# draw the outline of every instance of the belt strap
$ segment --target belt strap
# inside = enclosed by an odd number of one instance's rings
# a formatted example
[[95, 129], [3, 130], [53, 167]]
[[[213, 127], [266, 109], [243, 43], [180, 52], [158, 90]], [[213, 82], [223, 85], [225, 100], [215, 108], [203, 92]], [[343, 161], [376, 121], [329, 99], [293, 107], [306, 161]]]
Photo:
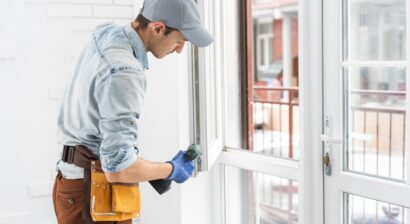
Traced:
[[83, 168], [89, 170], [91, 169], [91, 160], [96, 160], [100, 159], [89, 150], [85, 147], [81, 145], [72, 146], [68, 146], [64, 145], [63, 150], [62, 157], [62, 161], [66, 162], [70, 164], [74, 164], [75, 165]]

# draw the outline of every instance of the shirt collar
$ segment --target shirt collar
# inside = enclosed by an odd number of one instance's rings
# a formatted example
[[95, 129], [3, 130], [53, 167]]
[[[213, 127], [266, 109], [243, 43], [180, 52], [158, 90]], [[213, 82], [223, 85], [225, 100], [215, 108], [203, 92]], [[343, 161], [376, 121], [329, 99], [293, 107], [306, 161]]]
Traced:
[[135, 31], [130, 22], [130, 24], [123, 26], [123, 29], [125, 34], [129, 40], [132, 46], [134, 53], [135, 57], [140, 60], [145, 70], [149, 68], [148, 61], [147, 52], [145, 48], [142, 40], [137, 32]]

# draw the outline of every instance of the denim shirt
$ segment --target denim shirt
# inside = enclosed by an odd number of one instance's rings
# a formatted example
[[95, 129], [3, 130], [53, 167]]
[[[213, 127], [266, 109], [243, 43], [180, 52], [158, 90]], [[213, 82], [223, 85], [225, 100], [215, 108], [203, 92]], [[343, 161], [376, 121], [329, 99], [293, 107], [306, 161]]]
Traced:
[[[58, 123], [58, 143], [71, 146], [80, 144], [85, 146], [101, 159], [102, 167], [105, 172], [118, 172], [128, 167], [136, 160], [138, 152], [136, 144], [138, 131], [137, 120], [139, 119], [146, 89], [146, 79], [143, 71], [148, 68], [147, 52], [140, 37], [130, 25], [123, 26], [107, 23], [98, 26], [82, 47], [74, 63], [73, 76], [66, 89], [59, 114]], [[60, 160], [57, 166], [67, 179], [83, 178], [83, 169]]]

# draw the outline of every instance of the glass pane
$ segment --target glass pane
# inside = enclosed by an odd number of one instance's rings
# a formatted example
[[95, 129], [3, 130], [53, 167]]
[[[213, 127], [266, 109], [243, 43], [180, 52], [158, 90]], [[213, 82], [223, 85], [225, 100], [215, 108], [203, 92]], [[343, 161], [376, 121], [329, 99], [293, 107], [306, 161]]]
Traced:
[[265, 56], [264, 58], [265, 54], [265, 39], [261, 39], [260, 42], [260, 65], [263, 66], [265, 65]]
[[299, 160], [299, 106], [298, 101], [299, 97], [298, 86], [298, 0], [271, 0], [269, 1], [252, 1], [253, 40], [254, 79], [253, 85], [253, 127], [251, 122], [253, 145], [250, 150], [257, 152], [295, 160]]
[[406, 105], [406, 68], [382, 67], [358, 67], [350, 67], [344, 70], [349, 78], [345, 80], [347, 84], [345, 106], [346, 114], [348, 114], [348, 121], [345, 135], [347, 144], [346, 152], [347, 156], [347, 169], [353, 171], [384, 177], [400, 180], [405, 180], [405, 127]]
[[273, 63], [273, 53], [272, 55], [273, 49], [273, 38], [268, 38], [267, 41], [268, 41], [268, 45], [269, 45], [267, 50], [268, 52], [268, 63], [271, 64]]
[[225, 166], [226, 170], [225, 186], [226, 198], [226, 224], [293, 224], [298, 223], [298, 218], [297, 214], [298, 208], [298, 182], [268, 175], [256, 172], [241, 169], [235, 167]]
[[258, 30], [258, 34], [272, 34], [273, 30], [272, 32], [272, 23], [259, 23], [258, 26], [259, 27]]
[[406, 43], [405, 32], [406, 9], [405, 4], [405, 0], [379, 0], [375, 1], [363, 0], [346, 0], [345, 24], [344, 39], [348, 45], [345, 49], [345, 60], [354, 61], [359, 61], [368, 60], [375, 61], [394, 60], [398, 61], [405, 60], [405, 47]]
[[345, 212], [344, 210], [345, 216], [344, 223], [347, 224], [408, 224], [408, 208], [396, 205], [378, 201], [358, 196], [351, 194], [345, 193], [344, 196]]

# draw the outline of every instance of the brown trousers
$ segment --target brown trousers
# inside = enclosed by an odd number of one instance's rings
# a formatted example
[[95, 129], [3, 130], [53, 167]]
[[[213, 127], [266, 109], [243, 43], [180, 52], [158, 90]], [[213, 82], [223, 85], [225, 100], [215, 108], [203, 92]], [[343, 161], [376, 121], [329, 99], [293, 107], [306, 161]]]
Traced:
[[[53, 191], [53, 201], [55, 212], [57, 218], [58, 224], [92, 224], [96, 223], [100, 224], [132, 224], [132, 220], [128, 220], [119, 222], [97, 222], [87, 223], [82, 219], [83, 197], [84, 194], [83, 189], [83, 179], [65, 179], [59, 171], [55, 180]], [[87, 215], [90, 216], [90, 214]]]

